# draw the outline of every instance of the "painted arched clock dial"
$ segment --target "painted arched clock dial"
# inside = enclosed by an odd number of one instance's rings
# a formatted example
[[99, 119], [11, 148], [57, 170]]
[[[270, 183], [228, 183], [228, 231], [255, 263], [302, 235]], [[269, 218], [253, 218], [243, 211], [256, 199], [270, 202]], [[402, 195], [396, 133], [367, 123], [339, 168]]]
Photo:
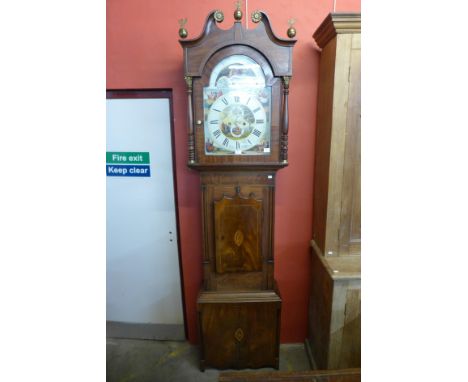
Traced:
[[260, 101], [256, 92], [248, 92], [239, 90], [221, 94], [212, 104], [208, 111], [205, 122], [206, 144], [205, 148], [207, 153], [213, 153], [217, 152], [226, 153], [231, 153], [241, 155], [246, 153], [257, 154], [269, 153], [269, 138], [268, 117], [264, 106]]
[[270, 155], [270, 110], [271, 88], [265, 85], [265, 78], [260, 65], [250, 58], [244, 55], [232, 55], [220, 61], [211, 72], [209, 86], [204, 88], [204, 121], [205, 155]]

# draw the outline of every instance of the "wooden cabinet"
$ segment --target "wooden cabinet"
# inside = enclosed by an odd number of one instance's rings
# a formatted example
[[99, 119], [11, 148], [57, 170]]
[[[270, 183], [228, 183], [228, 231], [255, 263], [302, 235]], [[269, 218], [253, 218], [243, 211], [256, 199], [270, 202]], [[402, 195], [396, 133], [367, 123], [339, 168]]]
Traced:
[[360, 279], [361, 221], [360, 204], [361, 195], [360, 178], [360, 14], [330, 14], [319, 27], [313, 36], [322, 50], [320, 64], [314, 185], [313, 230], [311, 261], [311, 291], [309, 309], [309, 334], [306, 342], [309, 355], [315, 367], [326, 369], [360, 367]]
[[311, 291], [309, 309], [309, 336], [306, 342], [308, 353], [314, 367], [318, 369], [339, 369], [355, 367], [360, 367], [360, 321], [361, 317], [360, 308], [361, 295], [360, 284], [360, 256], [323, 257], [316, 249], [312, 248], [311, 266], [313, 273], [311, 283]]
[[316, 42], [322, 49], [320, 62], [315, 164], [314, 187], [313, 239], [324, 255], [351, 255], [360, 254], [360, 199], [361, 195], [360, 176], [360, 14], [330, 14], [320, 26], [314, 35]]

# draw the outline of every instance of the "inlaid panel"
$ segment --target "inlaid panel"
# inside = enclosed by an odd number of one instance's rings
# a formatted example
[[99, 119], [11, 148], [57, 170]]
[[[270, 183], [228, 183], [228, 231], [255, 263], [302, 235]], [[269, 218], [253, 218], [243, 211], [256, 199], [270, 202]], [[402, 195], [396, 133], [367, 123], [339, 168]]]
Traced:
[[273, 250], [272, 243], [274, 207], [274, 173], [268, 171], [262, 172], [237, 172], [223, 173], [207, 171], [202, 173], [203, 232], [205, 237], [204, 246], [204, 285], [207, 290], [264, 290], [273, 288]]
[[262, 271], [261, 240], [261, 216], [262, 202], [251, 198], [243, 198], [237, 193], [234, 198], [223, 197], [221, 201], [215, 201], [215, 239], [216, 269], [217, 273]]

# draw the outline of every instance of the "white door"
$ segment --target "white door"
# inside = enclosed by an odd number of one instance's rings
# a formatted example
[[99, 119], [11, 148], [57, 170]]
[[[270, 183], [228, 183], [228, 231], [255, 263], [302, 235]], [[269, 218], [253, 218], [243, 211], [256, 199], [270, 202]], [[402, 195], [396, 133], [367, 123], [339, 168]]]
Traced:
[[185, 338], [177, 239], [176, 210], [175, 210], [169, 98], [145, 98], [123, 99], [107, 99], [107, 152], [149, 152], [150, 176], [107, 176], [107, 328], [109, 337], [133, 337], [177, 340]]

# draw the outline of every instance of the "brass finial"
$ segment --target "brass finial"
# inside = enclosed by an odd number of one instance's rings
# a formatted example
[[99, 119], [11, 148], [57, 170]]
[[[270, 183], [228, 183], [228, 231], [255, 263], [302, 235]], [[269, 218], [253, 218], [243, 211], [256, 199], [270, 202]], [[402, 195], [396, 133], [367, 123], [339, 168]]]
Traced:
[[179, 36], [183, 39], [187, 37], [188, 36], [188, 32], [186, 28], [185, 29], [185, 25], [187, 22], [187, 18], [183, 18], [178, 20], [179, 26]]
[[288, 23], [289, 27], [287, 31], [287, 34], [289, 38], [294, 38], [296, 35], [296, 30], [294, 27], [295, 22], [298, 21], [294, 18], [292, 18], [288, 20]]
[[251, 16], [252, 22], [257, 23], [261, 21], [262, 17], [262, 15], [260, 11], [257, 10], [253, 12]]
[[241, 10], [241, 0], [237, 0], [239, 1], [236, 1], [236, 9], [234, 13], [234, 18], [236, 21], [240, 21], [242, 18], [243, 14]]
[[216, 10], [214, 13], [214, 18], [216, 22], [221, 23], [224, 19], [224, 15], [222, 11], [220, 10]]

